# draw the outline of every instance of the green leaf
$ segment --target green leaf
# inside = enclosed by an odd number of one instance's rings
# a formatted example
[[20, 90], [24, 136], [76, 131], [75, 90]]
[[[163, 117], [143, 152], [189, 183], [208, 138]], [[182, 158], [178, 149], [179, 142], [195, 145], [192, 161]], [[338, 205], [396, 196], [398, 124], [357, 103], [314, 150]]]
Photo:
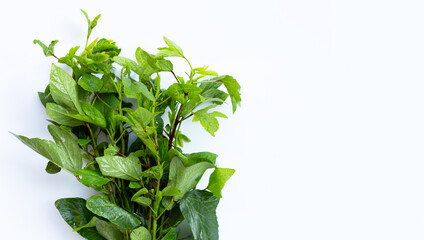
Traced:
[[84, 90], [91, 92], [98, 91], [102, 89], [103, 85], [103, 81], [99, 78], [93, 75], [89, 74], [84, 74], [78, 83]]
[[102, 93], [115, 93], [117, 92], [115, 84], [113, 77], [112, 77], [108, 75], [103, 75], [101, 79], [102, 83], [103, 81], [103, 85], [102, 88], [97, 92]]
[[51, 70], [49, 86], [50, 86], [50, 91], [53, 98], [56, 103], [75, 111], [81, 113], [82, 111], [81, 107], [78, 100], [78, 90], [77, 85], [74, 79], [67, 73], [62, 69], [53, 64]]
[[162, 165], [156, 165], [142, 172], [141, 177], [145, 177], [153, 179], [158, 179], [162, 177], [163, 175], [163, 169]]
[[100, 169], [103, 175], [106, 176], [114, 177], [132, 181], [136, 181], [140, 179], [140, 176], [142, 172], [141, 168], [141, 164], [138, 158], [130, 154], [128, 157], [116, 156], [106, 155], [102, 157], [97, 157], [96, 160], [100, 167]]
[[218, 156], [219, 155], [209, 152], [198, 152], [196, 153], [192, 153], [187, 155], [188, 160], [186, 165], [188, 166], [193, 165], [200, 162], [208, 162], [214, 165], [216, 164], [216, 159]]
[[113, 59], [114, 62], [124, 67], [126, 67], [128, 68], [135, 73], [139, 75], [142, 75], [143, 73], [143, 71], [141, 67], [134, 61], [130, 59], [123, 57], [119, 56], [115, 56]]
[[157, 48], [161, 51], [155, 56], [160, 57], [184, 57], [184, 55], [182, 49], [177, 45], [166, 37], [163, 37], [163, 38], [165, 42], [168, 46], [168, 48]]
[[130, 182], [129, 187], [129, 188], [136, 189], [141, 188], [141, 184], [138, 182], [132, 182], [134, 181]]
[[55, 202], [55, 205], [64, 220], [73, 228], [85, 225], [91, 220], [94, 215], [86, 208], [86, 200], [81, 198], [65, 198], [59, 199]]
[[54, 56], [54, 48], [55, 46], [58, 42], [58, 40], [53, 40], [48, 47], [39, 40], [34, 40], [33, 42], [34, 44], [38, 44], [42, 49], [44, 54], [46, 57], [50, 56]]
[[[213, 168], [214, 166], [213, 164], [206, 162], [201, 162], [188, 167], [184, 167], [183, 163], [180, 158], [174, 157], [171, 162], [170, 167], [168, 186], [174, 186], [179, 189], [182, 195], [195, 188], [201, 177], [208, 168]], [[180, 198], [178, 196], [173, 199], [177, 202]]]
[[218, 225], [216, 213], [216, 209], [219, 202], [219, 198], [217, 198], [211, 193], [207, 191], [203, 190], [193, 190], [186, 194], [180, 202], [180, 209], [184, 217], [187, 221], [192, 231], [195, 240], [218, 240], [219, 238]]
[[54, 140], [56, 144], [58, 154], [61, 160], [57, 159], [50, 160], [53, 162], [63, 168], [73, 173], [77, 171], [82, 168], [82, 158], [81, 151], [76, 140], [75, 140], [71, 134], [57, 126], [53, 125], [48, 125], [48, 129]]
[[99, 94], [99, 96], [103, 101], [97, 99], [94, 103], [93, 105], [104, 117], [106, 121], [106, 125], [107, 127], [111, 127], [111, 125], [117, 124], [113, 116], [114, 116], [114, 112], [119, 108], [119, 101], [117, 97], [113, 94]]
[[96, 223], [98, 219], [99, 220], [98, 218], [94, 216], [87, 224], [83, 225], [73, 229], [73, 231], [80, 231], [80, 230], [85, 228], [96, 227]]
[[55, 174], [61, 171], [61, 168], [55, 164], [53, 162], [49, 161], [46, 167], [45, 171], [50, 174]]
[[174, 227], [172, 228], [168, 231], [168, 233], [164, 236], [165, 237], [161, 239], [163, 240], [177, 240], [178, 234], [178, 232], [176, 228]]
[[146, 228], [142, 226], [142, 227], [137, 228], [132, 231], [130, 236], [131, 240], [151, 240], [152, 238], [150, 233]]
[[205, 108], [198, 111], [194, 113], [193, 123], [194, 122], [200, 121], [201, 124], [207, 132], [208, 132], [213, 136], [215, 136], [215, 132], [219, 129], [219, 123], [216, 117], [227, 118], [223, 113], [216, 111], [209, 113], [208, 114], [208, 110], [217, 106], [218, 105], [212, 105], [210, 106]]
[[88, 23], [88, 29], [87, 40], [88, 40], [94, 27], [96, 27], [98, 19], [102, 16], [100, 14], [95, 17], [92, 21], [89, 19], [88, 15], [85, 11], [81, 9], [81, 10], [86, 18]]
[[238, 82], [233, 77], [226, 75], [225, 75], [223, 79], [221, 81], [225, 86], [231, 99], [232, 104], [233, 108], [233, 114], [236, 110], [238, 105], [240, 106], [241, 99], [240, 94], [240, 86]]
[[138, 99], [142, 95], [148, 99], [152, 101], [156, 100], [152, 94], [144, 84], [140, 82], [134, 81], [126, 77], [125, 76], [122, 80], [124, 87], [124, 92], [126, 96], [126, 97]]
[[131, 128], [133, 131], [141, 140], [152, 153], [157, 157], [158, 155], [156, 148], [156, 146], [152, 139], [151, 140], [150, 136], [155, 130], [155, 128], [151, 127], [143, 127], [139, 124], [134, 124], [136, 125], [132, 125]]
[[80, 103], [83, 111], [85, 115], [77, 114], [69, 114], [68, 116], [76, 119], [82, 121], [94, 124], [100, 127], [105, 128], [106, 126], [106, 120], [102, 113], [93, 106], [89, 104], [84, 103]]
[[99, 187], [111, 181], [112, 180], [104, 177], [103, 177], [99, 171], [92, 170], [86, 169], [79, 169], [75, 174], [75, 176], [80, 176], [80, 182], [86, 186], [89, 187], [96, 186], [94, 187]]
[[207, 187], [216, 197], [221, 198], [222, 198], [221, 192], [227, 180], [233, 175], [235, 171], [234, 169], [226, 168], [216, 168], [212, 174], [210, 175], [208, 187]]
[[130, 200], [133, 201], [143, 206], [147, 207], [151, 205], [152, 204], [152, 200], [150, 198], [139, 196], [141, 197], [138, 197], [134, 199]]
[[182, 195], [179, 189], [174, 186], [170, 185], [172, 186], [168, 186], [164, 188], [162, 192], [163, 192], [163, 196], [167, 197], [178, 196], [182, 197]]
[[83, 237], [86, 239], [91, 240], [105, 240], [105, 238], [99, 234], [95, 227], [91, 227], [89, 228], [85, 228], [81, 229], [78, 233]]
[[100, 235], [104, 237], [107, 240], [121, 240], [123, 239], [123, 235], [119, 229], [113, 224], [106, 221], [101, 220], [97, 220], [96, 223], [96, 229]]
[[147, 188], [143, 188], [139, 190], [133, 195], [134, 196], [130, 199], [133, 200], [143, 195], [148, 193], [149, 192]]
[[86, 207], [92, 212], [97, 215], [103, 217], [107, 219], [111, 222], [123, 228], [134, 228], [141, 224], [141, 222], [138, 218], [121, 208], [109, 201], [106, 195], [102, 194], [97, 194], [87, 199]]
[[53, 120], [59, 123], [70, 127], [74, 127], [79, 126], [84, 124], [83, 121], [78, 120], [68, 116], [69, 115], [76, 113], [72, 111], [70, 111], [60, 105], [53, 103], [47, 103], [46, 106], [46, 112], [49, 117]]

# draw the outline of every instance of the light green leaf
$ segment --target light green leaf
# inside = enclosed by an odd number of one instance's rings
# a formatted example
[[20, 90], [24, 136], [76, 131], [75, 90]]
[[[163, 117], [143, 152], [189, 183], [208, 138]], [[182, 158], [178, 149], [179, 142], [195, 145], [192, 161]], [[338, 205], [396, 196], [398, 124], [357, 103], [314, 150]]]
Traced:
[[221, 81], [225, 86], [231, 99], [232, 104], [233, 108], [233, 114], [236, 110], [238, 105], [240, 106], [241, 99], [240, 94], [240, 86], [238, 82], [233, 77], [226, 75], [225, 75], [223, 79]]
[[126, 96], [126, 97], [138, 99], [142, 95], [153, 102], [155, 99], [151, 92], [148, 89], [143, 83], [132, 80], [126, 77], [125, 76], [122, 80], [122, 81], [124, 85], [124, 92]]
[[161, 51], [155, 56], [160, 57], [184, 57], [184, 55], [182, 50], [180, 47], [170, 40], [168, 38], [164, 37], [163, 39], [168, 46], [168, 48], [164, 47], [165, 48], [157, 48]]
[[78, 90], [77, 85], [74, 79], [67, 73], [62, 69], [53, 64], [51, 70], [49, 86], [50, 86], [50, 91], [53, 98], [56, 103], [63, 106], [76, 111], [82, 114], [82, 110], [78, 100]]
[[84, 124], [83, 121], [78, 120], [70, 117], [68, 115], [74, 114], [76, 112], [70, 111], [60, 105], [53, 103], [47, 103], [46, 106], [46, 112], [49, 117], [53, 120], [61, 124], [71, 127], [79, 126]]
[[145, 177], [153, 179], [158, 179], [162, 177], [163, 173], [163, 169], [162, 165], [156, 165], [144, 171], [143, 172], [141, 175], [143, 177]]
[[98, 162], [101, 171], [104, 176], [107, 176], [119, 178], [132, 181], [136, 181], [140, 179], [140, 176], [142, 172], [141, 168], [141, 164], [138, 158], [130, 154], [128, 157], [116, 156], [106, 155], [102, 157], [97, 157], [96, 160]]
[[141, 222], [138, 218], [121, 208], [109, 201], [108, 197], [103, 194], [97, 194], [87, 199], [86, 207], [92, 212], [97, 215], [103, 217], [107, 219], [111, 222], [123, 228], [134, 228], [141, 224]]
[[34, 44], [38, 44], [42, 49], [44, 54], [46, 57], [50, 56], [54, 56], [54, 48], [55, 46], [58, 42], [58, 40], [53, 40], [48, 47], [39, 40], [34, 40], [33, 42]]
[[88, 187], [92, 187], [93, 186], [98, 187], [103, 185], [106, 184], [112, 180], [104, 177], [103, 177], [99, 171], [92, 170], [86, 169], [79, 169], [75, 174], [75, 176], [80, 176], [80, 182], [86, 186]]
[[96, 229], [100, 235], [104, 237], [107, 240], [121, 240], [123, 239], [123, 235], [119, 229], [113, 224], [103, 220], [97, 220], [96, 223]]
[[99, 78], [93, 75], [89, 74], [84, 74], [78, 83], [83, 89], [90, 92], [99, 91], [103, 86], [103, 81]]
[[193, 123], [194, 122], [200, 121], [201, 124], [207, 132], [208, 132], [213, 136], [215, 136], [215, 132], [219, 129], [219, 123], [216, 117], [227, 118], [227, 116], [220, 112], [216, 111], [209, 113], [208, 114], [208, 110], [217, 106], [218, 105], [211, 105], [194, 113]]
[[142, 226], [142, 227], [137, 228], [132, 231], [130, 236], [131, 240], [151, 240], [152, 238], [150, 233], [146, 228]]
[[156, 146], [152, 139], [151, 140], [150, 136], [155, 130], [155, 128], [151, 127], [143, 127], [139, 124], [134, 124], [136, 125], [132, 125], [131, 128], [133, 131], [141, 140], [153, 154], [157, 157], [158, 155], [156, 148]]
[[134, 181], [130, 182], [129, 187], [129, 188], [136, 189], [141, 188], [141, 184], [138, 182], [132, 182]]
[[112, 77], [108, 75], [103, 75], [101, 79], [102, 83], [103, 81], [103, 85], [102, 88], [97, 92], [102, 93], [115, 93], [117, 92], [115, 84], [113, 77]]
[[148, 193], [149, 192], [147, 188], [143, 188], [141, 189], [135, 193], [131, 199], [133, 201], [137, 198], [143, 195]]
[[158, 113], [153, 113], [146, 109], [142, 107], [138, 107], [134, 112], [132, 109], [124, 109], [128, 114], [129, 115], [135, 119], [142, 127], [146, 127], [155, 117]]
[[186, 194], [180, 202], [180, 209], [184, 217], [187, 221], [192, 231], [195, 240], [218, 240], [219, 238], [218, 225], [216, 213], [216, 209], [219, 202], [219, 198], [217, 198], [211, 193], [207, 191], [203, 190], [193, 190]]
[[233, 175], [235, 171], [234, 169], [226, 168], [216, 168], [212, 174], [210, 175], [208, 187], [207, 187], [216, 197], [221, 198], [222, 198], [221, 192], [227, 180]]

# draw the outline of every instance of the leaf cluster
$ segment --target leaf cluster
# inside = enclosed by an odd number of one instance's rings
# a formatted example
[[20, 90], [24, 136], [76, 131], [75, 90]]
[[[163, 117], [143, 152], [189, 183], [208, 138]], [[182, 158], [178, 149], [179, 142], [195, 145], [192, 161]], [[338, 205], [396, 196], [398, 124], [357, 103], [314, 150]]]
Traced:
[[[177, 240], [187, 236], [179, 236], [179, 225], [184, 219], [190, 224], [193, 239], [218, 240], [218, 226], [216, 210], [225, 183], [236, 170], [216, 167], [217, 154], [209, 152], [184, 153], [182, 149], [184, 142], [190, 142], [190, 138], [181, 131], [181, 124], [188, 120], [199, 122], [208, 133], [214, 136], [219, 127], [218, 118], [228, 118], [222, 112], [212, 110], [230, 98], [234, 113], [240, 103], [240, 85], [232, 76], [220, 75], [206, 67], [193, 68], [180, 47], [164, 36], [165, 45], [154, 55], [137, 47], [134, 60], [119, 55], [121, 50], [113, 40], [102, 38], [89, 41], [91, 33], [96, 26], [100, 15], [91, 20], [83, 10], [88, 23], [87, 41], [83, 50], [78, 46], [72, 47], [64, 57], [57, 57], [53, 50], [58, 41], [54, 39], [48, 47], [39, 40], [34, 40], [42, 49], [45, 56], [52, 56], [61, 64], [71, 70], [71, 74], [55, 64], [51, 67], [49, 83], [43, 92], [38, 93], [41, 103], [45, 106], [47, 114], [51, 119], [48, 129], [54, 141], [15, 135], [18, 139], [48, 160], [46, 168], [47, 173], [54, 174], [64, 170], [74, 175], [81, 184], [96, 190], [98, 194], [88, 198], [67, 198], [56, 200], [56, 207], [65, 221], [84, 238], [91, 240], [105, 239], [110, 240]], [[170, 58], [183, 58], [188, 64], [189, 69], [186, 76], [175, 75]], [[207, 169], [213, 169], [207, 189], [201, 190], [195, 188]], [[176, 81], [167, 88], [162, 88], [161, 79], [162, 74], [171, 74]]]

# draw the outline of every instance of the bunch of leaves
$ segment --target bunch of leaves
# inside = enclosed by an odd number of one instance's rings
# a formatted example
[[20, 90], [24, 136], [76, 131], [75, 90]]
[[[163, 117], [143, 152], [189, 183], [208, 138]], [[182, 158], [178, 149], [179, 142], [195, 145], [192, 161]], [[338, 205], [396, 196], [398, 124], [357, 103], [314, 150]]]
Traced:
[[[64, 170], [74, 175], [80, 183], [99, 192], [90, 198], [64, 198], [56, 201], [56, 206], [64, 220], [77, 232], [86, 239], [95, 240], [101, 239], [114, 240], [126, 239], [135, 240], [170, 240], [183, 239], [179, 236], [179, 226], [185, 219], [191, 229], [193, 239], [218, 240], [218, 226], [216, 210], [225, 182], [233, 175], [234, 169], [216, 167], [217, 155], [211, 152], [183, 153], [183, 143], [191, 141], [181, 130], [182, 123], [190, 119], [201, 124], [213, 137], [219, 126], [218, 118], [227, 118], [222, 112], [212, 110], [230, 97], [233, 113], [241, 101], [239, 84], [232, 76], [220, 75], [206, 67], [193, 68], [180, 47], [164, 36], [166, 47], [159, 48], [159, 53], [151, 54], [139, 48], [135, 52], [135, 61], [119, 55], [122, 50], [110, 39], [96, 39], [89, 42], [91, 32], [96, 25], [100, 15], [91, 21], [83, 10], [88, 22], [87, 42], [79, 55], [80, 46], [72, 47], [64, 57], [57, 57], [54, 53], [54, 48], [58, 41], [54, 39], [48, 47], [39, 40], [33, 40], [42, 47], [45, 56], [52, 56], [72, 70], [72, 75], [53, 63], [49, 83], [44, 92], [39, 92], [39, 97], [51, 120], [48, 129], [54, 141], [15, 135], [18, 139], [48, 160], [46, 171], [51, 174]], [[190, 68], [186, 76], [177, 76], [173, 70], [172, 57], [184, 59]], [[199, 190], [195, 187], [207, 169], [213, 169], [207, 189]], [[171, 74], [176, 81], [166, 89], [161, 88], [161, 74]]]

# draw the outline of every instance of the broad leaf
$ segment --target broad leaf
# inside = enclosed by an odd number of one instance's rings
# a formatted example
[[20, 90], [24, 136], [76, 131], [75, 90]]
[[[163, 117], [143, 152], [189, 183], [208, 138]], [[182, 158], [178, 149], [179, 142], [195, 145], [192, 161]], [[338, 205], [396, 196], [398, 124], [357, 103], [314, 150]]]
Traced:
[[84, 115], [80, 114], [72, 114], [68, 115], [68, 116], [84, 122], [91, 123], [100, 127], [105, 128], [106, 126], [106, 120], [102, 113], [93, 106], [89, 104], [83, 103], [81, 103], [81, 106], [84, 113]]
[[153, 179], [158, 179], [162, 177], [163, 173], [163, 169], [162, 165], [156, 165], [144, 171], [143, 172], [141, 175], [143, 177], [145, 177]]
[[216, 213], [216, 209], [219, 202], [219, 198], [217, 198], [211, 193], [207, 191], [203, 190], [193, 190], [186, 194], [180, 202], [180, 209], [184, 217], [187, 221], [192, 231], [195, 240], [219, 240], [218, 225]]
[[119, 56], [115, 56], [113, 59], [113, 61], [122, 66], [125, 67], [129, 68], [132, 71], [138, 75], [142, 75], [143, 71], [141, 67], [134, 61], [130, 59], [123, 57]]
[[153, 141], [150, 137], [150, 135], [156, 130], [152, 127], [143, 127], [139, 124], [134, 124], [136, 125], [132, 125], [131, 128], [133, 131], [141, 140], [147, 147], [155, 156], [159, 156], [158, 155], [155, 143]]
[[98, 162], [101, 171], [104, 176], [107, 176], [119, 178], [132, 181], [138, 181], [142, 172], [141, 168], [141, 164], [138, 158], [132, 155], [126, 157], [118, 156], [106, 155], [102, 157], [97, 157], [96, 160]]
[[107, 219], [111, 222], [123, 228], [134, 228], [141, 224], [141, 222], [138, 218], [121, 208], [109, 201], [108, 197], [103, 194], [97, 194], [87, 199], [86, 207], [92, 212], [97, 215], [103, 217]]
[[201, 162], [208, 162], [215, 165], [216, 163], [216, 159], [218, 156], [217, 154], [209, 152], [199, 152], [195, 153], [192, 153], [187, 155], [188, 160], [186, 165], [188, 166]]
[[216, 117], [227, 118], [227, 116], [220, 112], [216, 111], [209, 113], [208, 114], [208, 110], [217, 106], [218, 105], [212, 105], [210, 106], [205, 108], [197, 111], [194, 114], [193, 122], [200, 121], [201, 124], [207, 132], [208, 132], [213, 136], [215, 136], [215, 132], [219, 129], [219, 123]]
[[216, 197], [220, 198], [222, 197], [221, 192], [227, 180], [233, 175], [235, 171], [234, 169], [224, 168], [216, 168], [212, 174], [210, 175], [208, 187], [207, 187]]
[[144, 227], [140, 227], [138, 228], [137, 228], [132, 231], [130, 236], [131, 240], [151, 240], [152, 238], [150, 232]]
[[50, 86], [50, 91], [53, 98], [56, 103], [75, 111], [81, 113], [82, 111], [81, 107], [78, 100], [78, 91], [77, 84], [73, 78], [67, 73], [62, 69], [53, 64], [51, 70], [49, 86]]

